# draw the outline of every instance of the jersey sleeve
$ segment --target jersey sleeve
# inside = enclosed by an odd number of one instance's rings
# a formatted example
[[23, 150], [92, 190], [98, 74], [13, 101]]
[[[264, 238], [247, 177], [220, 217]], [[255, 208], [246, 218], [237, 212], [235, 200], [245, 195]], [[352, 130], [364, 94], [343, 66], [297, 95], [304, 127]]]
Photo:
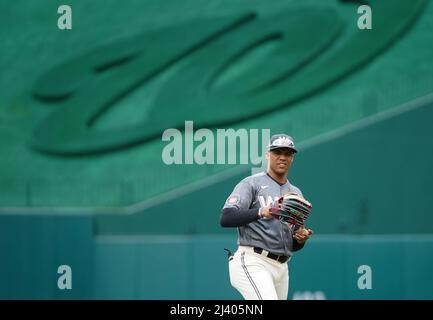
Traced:
[[253, 184], [247, 180], [243, 180], [235, 186], [234, 190], [227, 199], [223, 209], [228, 208], [249, 209], [252, 203], [254, 196], [255, 192]]

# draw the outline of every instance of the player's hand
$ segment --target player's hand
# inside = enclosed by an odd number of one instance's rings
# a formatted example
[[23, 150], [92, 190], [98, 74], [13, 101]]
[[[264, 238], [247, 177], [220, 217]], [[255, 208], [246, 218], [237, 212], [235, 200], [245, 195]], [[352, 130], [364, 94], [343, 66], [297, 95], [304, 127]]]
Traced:
[[271, 206], [268, 206], [264, 207], [261, 209], [261, 213], [263, 218], [271, 218], [272, 216], [269, 211], [270, 207]]
[[311, 229], [307, 229], [303, 226], [301, 226], [296, 232], [293, 236], [293, 240], [294, 238], [298, 243], [302, 244], [306, 242], [313, 233], [313, 230]]
[[281, 208], [282, 200], [283, 202], [283, 197], [280, 197], [279, 199], [272, 204], [268, 206], [262, 208], [262, 209], [261, 213], [263, 218], [271, 218], [273, 217], [270, 212], [270, 208], [272, 207], [280, 209]]

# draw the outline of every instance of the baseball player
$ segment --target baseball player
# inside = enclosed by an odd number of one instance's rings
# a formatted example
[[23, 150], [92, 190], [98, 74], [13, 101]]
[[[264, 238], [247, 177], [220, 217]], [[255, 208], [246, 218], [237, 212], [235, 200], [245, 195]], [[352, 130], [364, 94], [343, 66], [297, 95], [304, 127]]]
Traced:
[[272, 136], [267, 149], [266, 157], [268, 161], [267, 171], [247, 177], [238, 183], [227, 200], [221, 212], [220, 223], [222, 227], [237, 227], [238, 233], [238, 250], [229, 259], [229, 269], [231, 285], [238, 290], [245, 299], [287, 300], [289, 283], [288, 262], [294, 252], [301, 249], [313, 232], [302, 225], [299, 227], [272, 217], [269, 209], [274, 208], [276, 201], [286, 194], [293, 193], [302, 197], [301, 191], [287, 180], [287, 174], [297, 151], [292, 138], [285, 134], [278, 134]]

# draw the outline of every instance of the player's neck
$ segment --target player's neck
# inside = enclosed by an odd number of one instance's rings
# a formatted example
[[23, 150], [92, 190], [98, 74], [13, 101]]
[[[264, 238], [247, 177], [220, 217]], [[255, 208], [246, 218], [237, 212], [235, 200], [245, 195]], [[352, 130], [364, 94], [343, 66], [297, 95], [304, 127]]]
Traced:
[[287, 183], [287, 174], [281, 175], [276, 174], [276, 173], [271, 170], [268, 170], [267, 173], [269, 176], [277, 182], [281, 184], [283, 184]]

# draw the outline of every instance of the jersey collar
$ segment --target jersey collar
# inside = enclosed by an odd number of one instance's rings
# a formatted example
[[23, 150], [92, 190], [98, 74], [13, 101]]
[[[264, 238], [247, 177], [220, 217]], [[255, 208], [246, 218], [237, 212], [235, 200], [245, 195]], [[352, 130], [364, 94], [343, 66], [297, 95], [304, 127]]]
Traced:
[[268, 172], [266, 172], [266, 175], [269, 177], [279, 185], [281, 186], [285, 185], [289, 183], [288, 179], [286, 178], [287, 179], [285, 183], [281, 183], [276, 180], [271, 176], [270, 176]]

